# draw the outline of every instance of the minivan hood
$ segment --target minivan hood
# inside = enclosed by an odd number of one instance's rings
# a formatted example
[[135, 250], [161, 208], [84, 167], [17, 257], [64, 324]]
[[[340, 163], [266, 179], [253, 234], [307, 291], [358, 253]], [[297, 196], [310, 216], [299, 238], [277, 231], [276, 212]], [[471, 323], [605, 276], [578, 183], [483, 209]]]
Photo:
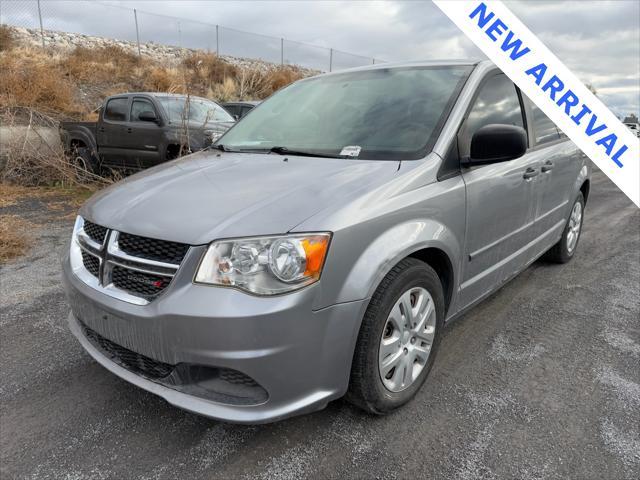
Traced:
[[285, 233], [315, 213], [333, 204], [343, 204], [351, 198], [389, 180], [398, 171], [398, 162], [287, 156], [270, 154], [226, 153], [203, 151], [134, 175], [96, 194], [82, 208], [80, 214], [98, 224], [121, 231], [139, 235], [197, 245], [221, 238]]

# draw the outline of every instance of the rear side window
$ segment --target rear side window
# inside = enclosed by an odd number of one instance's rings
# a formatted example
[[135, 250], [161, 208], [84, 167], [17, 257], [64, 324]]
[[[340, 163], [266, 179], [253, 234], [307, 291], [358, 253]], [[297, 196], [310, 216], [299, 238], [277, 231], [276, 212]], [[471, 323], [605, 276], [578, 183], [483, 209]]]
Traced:
[[519, 97], [513, 82], [502, 73], [491, 78], [482, 86], [470, 112], [459, 134], [459, 140], [460, 156], [469, 156], [472, 135], [481, 127], [491, 124], [505, 124], [518, 126], [524, 128], [523, 115]]
[[235, 105], [227, 105], [229, 106], [224, 106], [225, 110], [231, 115], [234, 116], [239, 114], [239, 107]]
[[109, 100], [106, 106], [104, 116], [104, 120], [115, 121], [126, 121], [127, 115], [127, 110], [128, 98], [115, 98], [110, 100]]
[[137, 122], [142, 120], [139, 119], [139, 115], [144, 112], [149, 112], [156, 114], [155, 109], [152, 103], [148, 100], [140, 98], [135, 98], [132, 104], [131, 111], [131, 118], [130, 116], [132, 122]]
[[562, 136], [553, 121], [546, 116], [543, 111], [538, 108], [534, 103], [529, 100], [533, 117], [533, 127], [535, 139], [535, 143], [538, 145], [558, 140]]

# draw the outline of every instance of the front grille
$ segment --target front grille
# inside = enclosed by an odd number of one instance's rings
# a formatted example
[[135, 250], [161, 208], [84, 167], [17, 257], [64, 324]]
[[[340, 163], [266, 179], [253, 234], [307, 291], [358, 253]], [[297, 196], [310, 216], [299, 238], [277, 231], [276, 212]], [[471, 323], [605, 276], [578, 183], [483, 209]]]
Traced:
[[90, 222], [85, 220], [83, 225], [83, 229], [86, 234], [93, 240], [102, 246], [107, 232], [107, 228]]
[[107, 339], [85, 325], [82, 324], [86, 336], [92, 344], [108, 355], [111, 359], [125, 368], [146, 377], [150, 379], [160, 379], [169, 376], [174, 369], [173, 365], [154, 360], [141, 354], [134, 352]]
[[133, 295], [145, 297], [154, 297], [163, 291], [170, 284], [171, 277], [145, 273], [140, 272], [119, 266], [114, 265], [112, 269], [112, 282], [115, 287], [128, 292]]
[[[110, 296], [138, 305], [146, 305], [167, 288], [176, 274], [190, 247], [189, 245], [171, 241], [159, 240], [112, 230], [85, 220], [82, 226], [84, 234], [75, 236], [74, 240], [81, 249], [72, 250], [72, 264], [76, 266], [84, 266], [78, 273], [88, 284]], [[98, 278], [97, 285], [91, 277]]]
[[221, 368], [219, 376], [223, 380], [230, 383], [238, 385], [255, 386], [259, 385], [252, 378], [246, 375], [241, 372], [234, 370], [225, 368]]
[[118, 245], [121, 250], [130, 255], [150, 260], [179, 265], [181, 263], [190, 246], [188, 245], [170, 241], [159, 240], [125, 233], [120, 233], [118, 239]]
[[83, 264], [87, 271], [93, 275], [93, 276], [98, 277], [99, 275], [99, 259], [93, 255], [89, 254], [83, 250], [81, 251]]

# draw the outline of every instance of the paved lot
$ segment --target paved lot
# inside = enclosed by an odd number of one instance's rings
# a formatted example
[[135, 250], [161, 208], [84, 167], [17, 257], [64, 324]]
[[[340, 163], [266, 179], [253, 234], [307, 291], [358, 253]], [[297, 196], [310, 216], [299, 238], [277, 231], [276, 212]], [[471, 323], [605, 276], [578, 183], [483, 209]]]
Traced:
[[287, 479], [310, 478], [515, 478], [638, 479], [640, 473], [640, 212], [600, 174], [596, 174], [586, 213], [586, 223], [576, 259], [565, 267], [537, 262], [491, 298], [448, 327], [430, 379], [414, 401], [397, 413], [383, 418], [369, 417], [342, 401], [334, 402], [324, 411], [275, 424], [255, 427], [227, 425], [177, 410], [161, 400], [118, 379], [91, 359], [71, 336], [66, 325], [67, 306], [59, 281], [59, 255], [69, 234], [72, 221], [56, 219], [38, 202], [23, 203], [18, 210], [40, 226], [39, 241], [29, 256], [2, 268], [0, 382], [0, 477], [50, 479], [207, 478]]

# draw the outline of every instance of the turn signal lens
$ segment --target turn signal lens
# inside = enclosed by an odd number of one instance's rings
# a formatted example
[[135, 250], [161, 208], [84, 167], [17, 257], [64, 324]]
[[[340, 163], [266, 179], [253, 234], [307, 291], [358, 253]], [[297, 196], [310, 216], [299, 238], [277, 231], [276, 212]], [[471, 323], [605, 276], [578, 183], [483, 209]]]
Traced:
[[301, 243], [306, 256], [306, 268], [304, 272], [305, 276], [310, 277], [319, 278], [324, 262], [329, 243], [329, 236], [319, 235], [303, 239]]

